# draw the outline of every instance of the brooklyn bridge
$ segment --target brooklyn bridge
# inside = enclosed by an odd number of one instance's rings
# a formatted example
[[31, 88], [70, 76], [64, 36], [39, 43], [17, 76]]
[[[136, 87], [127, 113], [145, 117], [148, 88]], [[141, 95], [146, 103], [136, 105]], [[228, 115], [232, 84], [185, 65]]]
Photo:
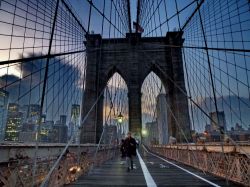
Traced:
[[[250, 0], [85, 0], [0, 0], [0, 186], [10, 187], [29, 186], [53, 187], [58, 186], [146, 186], [150, 187], [165, 186], [250, 186]], [[127, 158], [122, 157], [121, 147], [129, 132], [136, 141], [136, 155], [127, 169]]]

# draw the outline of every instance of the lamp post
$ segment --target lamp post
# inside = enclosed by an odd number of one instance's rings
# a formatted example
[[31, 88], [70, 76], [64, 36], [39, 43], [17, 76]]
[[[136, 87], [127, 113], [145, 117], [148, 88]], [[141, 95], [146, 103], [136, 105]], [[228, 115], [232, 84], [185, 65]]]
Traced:
[[142, 136], [142, 142], [145, 143], [146, 143], [146, 140], [148, 136], [148, 130], [146, 128], [142, 128], [141, 132]]
[[121, 115], [121, 111], [120, 113], [117, 117], [117, 120], [120, 125], [123, 121], [123, 117], [124, 118], [122, 114]]
[[144, 138], [148, 136], [148, 132], [146, 128], [142, 128], [141, 134], [142, 132], [142, 137], [144, 137]]
[[117, 117], [117, 122], [119, 130], [119, 136], [121, 136], [122, 132], [122, 128], [123, 118], [124, 118], [122, 114], [121, 115], [121, 111]]

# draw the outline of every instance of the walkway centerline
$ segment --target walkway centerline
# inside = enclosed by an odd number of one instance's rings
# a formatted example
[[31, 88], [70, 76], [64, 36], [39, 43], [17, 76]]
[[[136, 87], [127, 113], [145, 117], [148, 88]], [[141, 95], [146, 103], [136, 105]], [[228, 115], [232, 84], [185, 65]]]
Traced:
[[148, 187], [157, 187], [157, 186], [150, 173], [145, 163], [141, 157], [139, 152], [140, 151], [136, 150], [139, 161], [144, 175], [144, 177], [146, 181]]

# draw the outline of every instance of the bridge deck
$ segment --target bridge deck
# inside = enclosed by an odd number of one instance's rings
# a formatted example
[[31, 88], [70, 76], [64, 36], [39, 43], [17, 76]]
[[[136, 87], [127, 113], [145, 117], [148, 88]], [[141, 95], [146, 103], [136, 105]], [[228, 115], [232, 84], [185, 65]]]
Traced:
[[[153, 181], [155, 182], [156, 186], [216, 186], [237, 186], [236, 184], [230, 183], [227, 185], [225, 180], [210, 175], [206, 175], [202, 172], [186, 166], [179, 164], [177, 165], [184, 169], [188, 170], [190, 173], [170, 164], [163, 160], [149, 153], [144, 150], [140, 150], [140, 155], [152, 177]], [[94, 187], [103, 186], [155, 186], [151, 184], [153, 183], [147, 185], [143, 172], [143, 167], [140, 163], [138, 156], [134, 160], [135, 169], [129, 172], [126, 171], [125, 161], [121, 159], [122, 158], [116, 158], [112, 160], [107, 162], [100, 167], [94, 169], [90, 174], [86, 176], [82, 176], [74, 183], [67, 185], [68, 187], [89, 186], [96, 186]], [[205, 180], [203, 180], [189, 173], [196, 174]], [[124, 165], [122, 162], [124, 161]]]

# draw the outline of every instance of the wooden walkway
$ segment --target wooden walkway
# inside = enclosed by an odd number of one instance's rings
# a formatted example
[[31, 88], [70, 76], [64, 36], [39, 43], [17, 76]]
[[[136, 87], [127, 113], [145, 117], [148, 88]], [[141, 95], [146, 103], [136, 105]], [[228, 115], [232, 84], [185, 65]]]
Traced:
[[[77, 181], [71, 184], [65, 186], [72, 187], [87, 186], [93, 187], [97, 187], [128, 186], [159, 186], [157, 187], [166, 186], [188, 186], [186, 187], [195, 186], [238, 186], [232, 183], [227, 184], [225, 180], [210, 175], [206, 175], [202, 172], [186, 166], [179, 164], [177, 165], [189, 171], [184, 171], [177, 167], [172, 165], [157, 157], [149, 153], [144, 150], [140, 150], [140, 155], [146, 166], [152, 178], [156, 185], [148, 184], [145, 179], [143, 172], [144, 167], [140, 164], [138, 155], [134, 160], [134, 165], [135, 169], [129, 172], [126, 171], [125, 161], [120, 158], [116, 158], [107, 162], [100, 167], [96, 168], [89, 174], [85, 176], [81, 176]], [[199, 176], [200, 178], [191, 174], [192, 173]], [[176, 164], [175, 162], [171, 161], [171, 162]]]

